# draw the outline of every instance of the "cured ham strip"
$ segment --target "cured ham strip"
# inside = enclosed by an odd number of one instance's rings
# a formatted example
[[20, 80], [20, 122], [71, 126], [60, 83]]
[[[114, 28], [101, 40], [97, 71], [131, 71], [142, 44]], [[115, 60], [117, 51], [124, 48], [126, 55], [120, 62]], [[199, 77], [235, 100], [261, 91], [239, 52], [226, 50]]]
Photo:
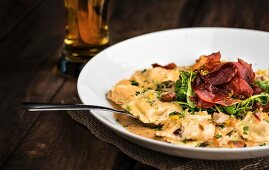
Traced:
[[238, 76], [242, 79], [246, 81], [246, 82], [250, 84], [251, 83], [254, 81], [255, 75], [255, 74], [252, 68], [252, 65], [247, 63], [241, 59], [238, 59], [238, 62], [234, 62], [234, 65], [237, 67], [238, 71]]
[[248, 83], [237, 75], [237, 76], [234, 77], [225, 87], [233, 93], [233, 97], [234, 96], [238, 98], [243, 99], [250, 97], [253, 93], [254, 92], [253, 90]]
[[206, 102], [198, 98], [197, 97], [196, 106], [199, 108], [210, 108], [214, 106], [216, 104], [214, 103]]
[[[255, 74], [252, 69], [251, 65], [240, 59], [238, 59], [238, 62], [220, 62], [221, 55], [218, 51], [218, 53], [213, 53], [207, 57], [206, 61], [204, 65], [200, 67], [199, 73], [196, 77], [192, 83], [192, 87], [196, 96], [194, 97], [194, 101], [197, 107], [204, 108], [208, 108], [213, 106], [217, 104], [224, 106], [228, 106], [233, 105], [241, 101], [238, 99], [244, 99], [250, 97], [255, 91], [249, 85], [254, 82]], [[232, 96], [238, 98], [236, 99], [232, 98]], [[260, 90], [256, 89], [255, 92]]]
[[237, 68], [236, 67], [233, 63], [229, 62], [225, 63], [217, 70], [212, 72], [211, 72], [205, 76], [204, 77], [206, 83], [214, 85], [218, 85], [226, 83], [230, 81], [235, 76], [237, 72]]
[[218, 69], [218, 67], [221, 63], [220, 60], [221, 56], [220, 52], [216, 52], [218, 53], [213, 53], [207, 56], [207, 60], [203, 67], [204, 70], [211, 71], [215, 71], [213, 70]]
[[259, 87], [256, 85], [255, 84], [252, 88], [253, 90], [253, 94], [259, 94], [263, 92], [264, 90]]
[[[209, 103], [218, 104], [225, 106], [229, 106], [237, 103], [241, 101], [237, 99], [234, 99], [230, 97], [219, 89], [218, 89], [212, 85], [208, 84], [206, 85], [201, 85], [197, 88], [195, 89], [195, 93], [199, 98], [201, 100]], [[207, 103], [206, 105], [208, 105]], [[203, 106], [202, 108], [204, 108]]]

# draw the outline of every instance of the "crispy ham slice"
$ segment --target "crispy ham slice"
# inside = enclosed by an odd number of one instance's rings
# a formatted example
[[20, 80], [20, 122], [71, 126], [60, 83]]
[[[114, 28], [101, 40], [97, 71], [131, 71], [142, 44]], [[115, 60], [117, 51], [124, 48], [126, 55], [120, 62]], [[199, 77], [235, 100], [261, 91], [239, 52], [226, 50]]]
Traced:
[[236, 98], [244, 99], [250, 97], [254, 92], [253, 90], [247, 82], [243, 79], [238, 76], [235, 76], [226, 86], [225, 84], [226, 89], [230, 90], [233, 94], [233, 96], [238, 97]]
[[[198, 74], [192, 83], [195, 95], [193, 99], [197, 106], [201, 108], [209, 108], [217, 104], [225, 106], [229, 106], [240, 102], [240, 99], [244, 99], [250, 97], [254, 92], [250, 85], [254, 81], [255, 75], [252, 69], [252, 65], [247, 63], [241, 59], [238, 59], [238, 62], [220, 62], [221, 54], [219, 52], [206, 56], [208, 60], [202, 59], [204, 65], [200, 66], [199, 74]], [[240, 98], [238, 100], [231, 97]], [[200, 62], [200, 60], [197, 61]]]
[[203, 83], [202, 85], [195, 89], [195, 93], [199, 98], [201, 100], [206, 102], [208, 103], [204, 103], [205, 104], [200, 107], [204, 108], [208, 108], [209, 106], [213, 107], [209, 104], [206, 104], [209, 103], [218, 104], [225, 106], [229, 106], [237, 103], [241, 101], [237, 99], [234, 99], [230, 97], [226, 94], [212, 85], [208, 84], [204, 85]]
[[237, 74], [237, 70], [236, 66], [232, 63], [230, 62], [226, 62], [228, 63], [223, 64], [219, 69], [212, 72], [211, 72], [205, 76], [204, 77], [206, 83], [214, 85], [218, 85], [226, 83], [232, 80], [233, 77]]

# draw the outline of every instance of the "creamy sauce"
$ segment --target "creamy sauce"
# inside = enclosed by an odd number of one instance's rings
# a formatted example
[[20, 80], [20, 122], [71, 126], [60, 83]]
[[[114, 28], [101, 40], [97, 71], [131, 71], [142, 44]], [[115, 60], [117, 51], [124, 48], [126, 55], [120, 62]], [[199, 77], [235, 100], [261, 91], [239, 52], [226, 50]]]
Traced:
[[146, 127], [142, 122], [136, 119], [126, 115], [116, 114], [114, 114], [117, 121], [124, 127], [129, 131], [133, 133], [150, 139], [161, 140], [163, 140], [160, 138], [155, 136], [155, 134], [157, 130], [153, 128]]

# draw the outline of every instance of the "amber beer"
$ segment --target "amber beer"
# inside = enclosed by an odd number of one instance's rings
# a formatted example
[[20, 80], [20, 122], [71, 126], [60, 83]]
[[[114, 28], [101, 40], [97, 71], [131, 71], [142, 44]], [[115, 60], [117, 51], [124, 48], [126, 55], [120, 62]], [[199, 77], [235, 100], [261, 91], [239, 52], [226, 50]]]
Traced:
[[108, 29], [107, 20], [107, 16], [108, 0], [64, 0], [65, 6], [67, 10], [67, 15], [66, 36], [64, 42], [64, 48], [62, 54], [61, 60], [59, 62], [59, 69], [62, 73], [67, 74], [72, 76], [76, 76], [77, 72], [79, 72], [82, 67], [82, 65], [90, 59], [96, 54], [108, 46], [109, 42]]
[[108, 27], [106, 19], [107, 17], [107, 8], [108, 0], [65, 0], [65, 6], [67, 10], [67, 16], [66, 37], [64, 41], [64, 50], [67, 54], [69, 56], [75, 57], [90, 58], [101, 50], [108, 45], [109, 41], [108, 32]]

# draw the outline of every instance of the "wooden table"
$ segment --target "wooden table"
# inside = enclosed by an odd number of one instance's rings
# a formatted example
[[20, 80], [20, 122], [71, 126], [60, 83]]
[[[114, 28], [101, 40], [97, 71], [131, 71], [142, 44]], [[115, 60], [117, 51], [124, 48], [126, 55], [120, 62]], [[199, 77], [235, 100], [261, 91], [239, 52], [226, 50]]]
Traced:
[[[56, 65], [60, 54], [64, 36], [65, 14], [62, 0], [1, 0], [0, 5], [0, 96], [1, 101], [0, 106], [1, 110], [0, 115], [0, 169], [7, 169], [116, 169], [154, 169], [136, 161], [120, 152], [116, 147], [101, 141], [94, 136], [83, 126], [70, 119], [66, 113], [62, 112], [31, 113], [23, 111], [20, 107], [20, 101], [59, 102], [66, 97], [76, 93], [76, 81], [64, 77], [57, 72]], [[113, 44], [128, 38], [149, 32], [173, 28], [207, 26], [234, 27], [269, 31], [269, 0], [165, 0], [111, 0], [109, 20], [111, 43]]]

